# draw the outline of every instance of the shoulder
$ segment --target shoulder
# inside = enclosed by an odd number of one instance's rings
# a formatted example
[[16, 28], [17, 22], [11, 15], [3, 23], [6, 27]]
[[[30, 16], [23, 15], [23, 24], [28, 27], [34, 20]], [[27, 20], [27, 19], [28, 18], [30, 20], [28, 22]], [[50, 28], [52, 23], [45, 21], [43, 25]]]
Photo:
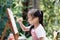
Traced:
[[38, 38], [46, 36], [46, 33], [42, 25], [40, 24], [35, 30], [36, 34]]
[[35, 30], [44, 30], [43, 26], [40, 24], [39, 25]]
[[34, 30], [37, 32], [41, 33], [45, 33], [45, 30], [41, 24], [39, 24], [39, 26]]

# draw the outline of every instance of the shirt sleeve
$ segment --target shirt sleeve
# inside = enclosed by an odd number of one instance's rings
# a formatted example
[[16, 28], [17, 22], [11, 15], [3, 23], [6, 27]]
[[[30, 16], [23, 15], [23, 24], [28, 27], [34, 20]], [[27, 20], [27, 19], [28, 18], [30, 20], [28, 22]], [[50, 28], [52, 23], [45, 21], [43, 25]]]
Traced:
[[38, 38], [43, 37], [47, 36], [46, 35], [46, 33], [42, 25], [40, 25], [35, 31]]

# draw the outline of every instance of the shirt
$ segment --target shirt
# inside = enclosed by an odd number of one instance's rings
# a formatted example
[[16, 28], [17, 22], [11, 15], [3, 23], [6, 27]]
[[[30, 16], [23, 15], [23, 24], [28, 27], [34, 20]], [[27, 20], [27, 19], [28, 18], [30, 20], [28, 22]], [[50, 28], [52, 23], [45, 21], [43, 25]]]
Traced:
[[46, 33], [42, 25], [40, 23], [36, 29], [32, 29], [31, 32], [31, 33], [33, 40], [39, 40], [40, 37], [43, 37], [45, 39], [43, 40], [47, 40], [46, 35]]

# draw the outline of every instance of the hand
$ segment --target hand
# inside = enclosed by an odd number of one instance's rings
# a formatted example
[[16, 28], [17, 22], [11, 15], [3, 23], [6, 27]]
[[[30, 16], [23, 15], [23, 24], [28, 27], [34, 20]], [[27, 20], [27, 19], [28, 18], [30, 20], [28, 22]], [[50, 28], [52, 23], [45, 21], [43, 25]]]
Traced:
[[21, 23], [23, 20], [22, 16], [21, 18], [18, 18], [17, 21], [19, 23]]

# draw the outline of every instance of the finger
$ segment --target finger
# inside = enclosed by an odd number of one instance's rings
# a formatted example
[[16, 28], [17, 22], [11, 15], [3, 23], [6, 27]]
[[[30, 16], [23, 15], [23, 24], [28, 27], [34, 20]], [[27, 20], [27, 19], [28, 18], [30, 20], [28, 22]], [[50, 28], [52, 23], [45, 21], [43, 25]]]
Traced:
[[18, 18], [17, 21], [20, 22], [18, 21], [23, 21], [23, 20], [22, 16], [21, 18]]

